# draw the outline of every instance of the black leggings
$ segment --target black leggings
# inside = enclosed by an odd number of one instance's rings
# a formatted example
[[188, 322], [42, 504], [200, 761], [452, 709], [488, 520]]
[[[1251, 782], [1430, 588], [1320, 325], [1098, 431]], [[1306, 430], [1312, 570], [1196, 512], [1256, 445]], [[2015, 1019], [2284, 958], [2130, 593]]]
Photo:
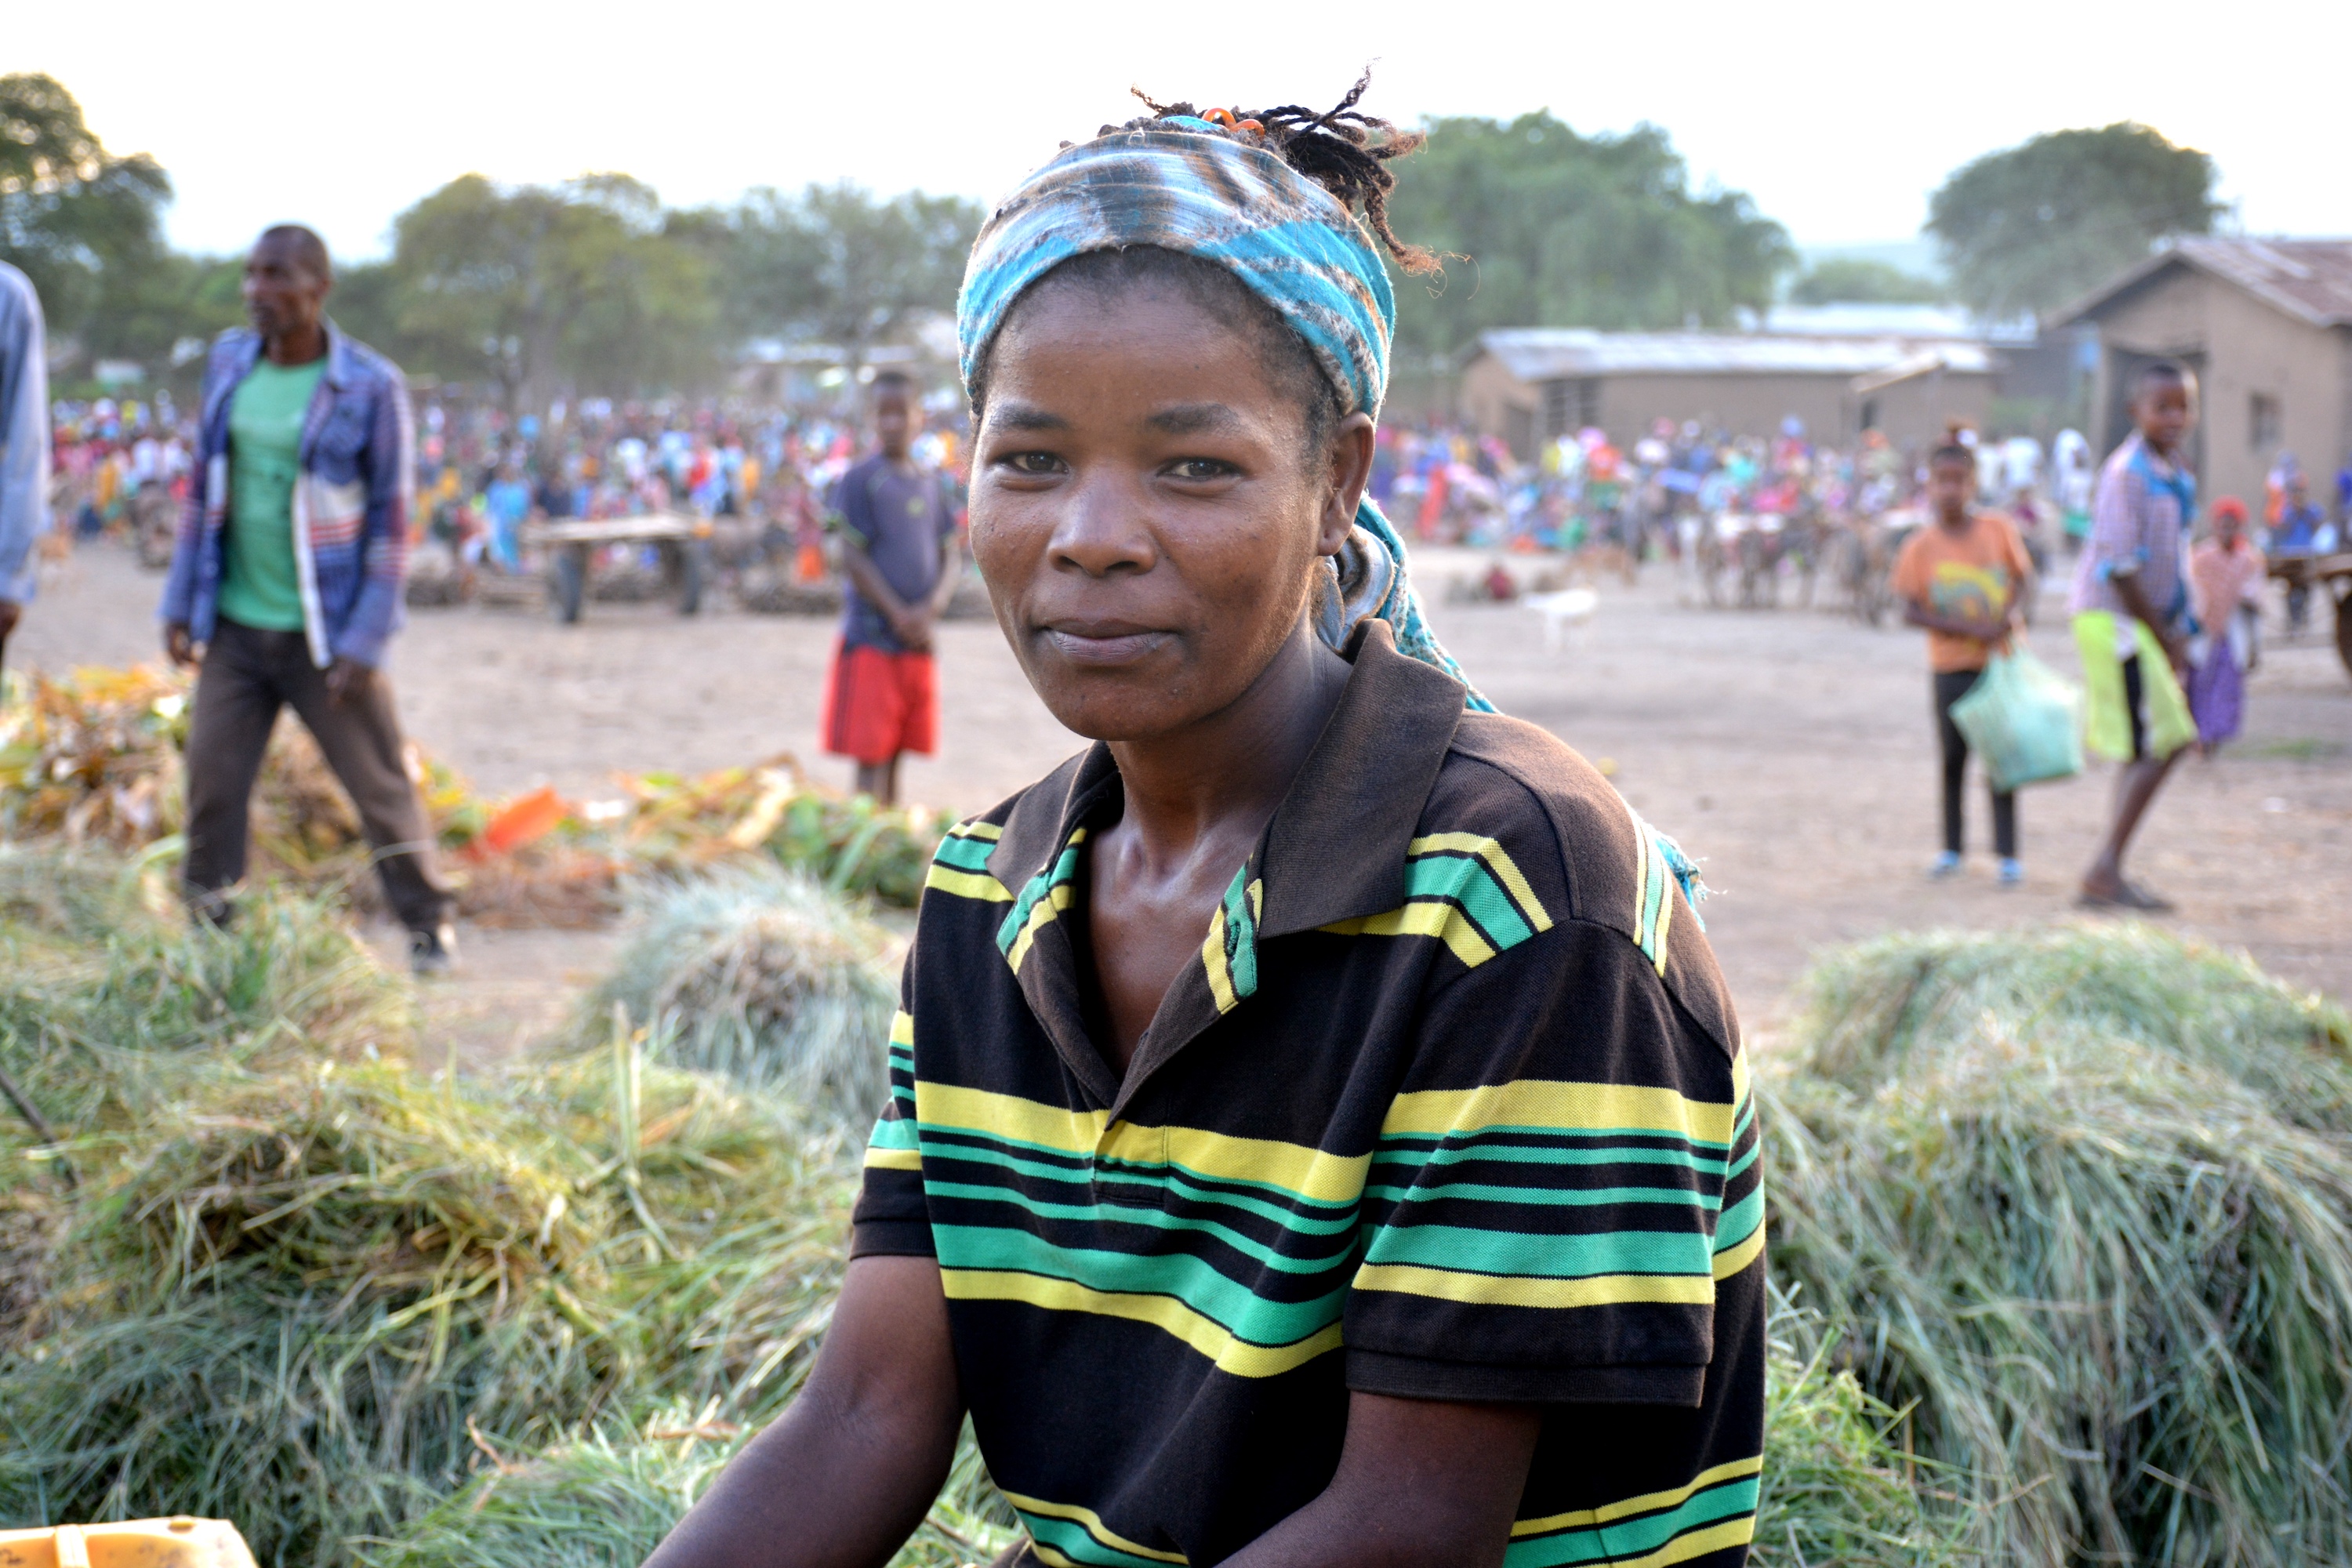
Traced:
[[[1952, 704], [1972, 689], [1982, 671], [1958, 670], [1933, 674], [1933, 703], [1941, 744], [1944, 842], [1946, 850], [1957, 856], [1964, 847], [1963, 783], [1969, 751], [1966, 740], [1950, 717]], [[1996, 855], [2011, 859], [2017, 856], [2016, 797], [2013, 791], [1990, 793]]]

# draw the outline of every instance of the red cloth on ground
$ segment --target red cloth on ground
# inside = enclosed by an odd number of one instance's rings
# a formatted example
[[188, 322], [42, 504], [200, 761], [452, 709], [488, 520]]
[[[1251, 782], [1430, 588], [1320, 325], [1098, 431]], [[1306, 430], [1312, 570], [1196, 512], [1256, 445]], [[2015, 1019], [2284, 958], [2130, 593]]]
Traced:
[[826, 682], [821, 725], [825, 751], [877, 767], [904, 751], [929, 755], [935, 751], [938, 720], [936, 663], [932, 654], [913, 652], [894, 653], [866, 647], [837, 647]]

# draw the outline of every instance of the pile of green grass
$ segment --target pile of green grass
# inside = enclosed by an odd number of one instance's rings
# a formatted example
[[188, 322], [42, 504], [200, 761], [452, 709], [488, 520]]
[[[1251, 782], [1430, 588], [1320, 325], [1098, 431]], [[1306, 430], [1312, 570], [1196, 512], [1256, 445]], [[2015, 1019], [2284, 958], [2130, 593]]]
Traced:
[[2098, 927], [1986, 935], [1900, 936], [1844, 952], [1817, 970], [1797, 1041], [1759, 1070], [1773, 1203], [1773, 1270], [1848, 1321], [1847, 1355], [1877, 1398], [1913, 1408], [1910, 1438], [1953, 1492], [1970, 1552], [1991, 1561], [2284, 1563], [2352, 1561], [2352, 1026], [2342, 1009], [2268, 979], [2245, 958], [2183, 942], [2147, 927]]
[[1961, 1563], [1960, 1530], [1949, 1513], [1930, 1509], [1931, 1495], [1940, 1490], [1935, 1466], [1922, 1467], [1895, 1446], [1908, 1412], [1896, 1411], [1865, 1392], [1851, 1371], [1832, 1365], [1832, 1342], [1818, 1314], [1799, 1310], [1775, 1291], [1767, 1366], [1765, 1468], [1751, 1561], [1772, 1567], [1938, 1568]]
[[640, 1036], [504, 1079], [452, 1081], [380, 1057], [405, 1044], [406, 993], [326, 909], [300, 899], [256, 899], [232, 932], [209, 932], [146, 908], [135, 877], [118, 868], [53, 879], [56, 900], [1, 889], [0, 951], [14, 958], [0, 986], [0, 1061], [48, 1121], [55, 1143], [0, 1109], [0, 1518], [11, 1523], [187, 1512], [237, 1521], [266, 1562], [348, 1562], [352, 1538], [388, 1536], [467, 1484], [488, 1451], [530, 1454], [598, 1430], [635, 1430], [649, 1411], [687, 1405], [745, 1426], [772, 1418], [803, 1377], [837, 1286], [854, 1173], [845, 1139], [785, 1103], [646, 1061]]
[[837, 1284], [850, 1178], [831, 1140], [810, 1145], [774, 1109], [736, 1098], [709, 1079], [642, 1068], [632, 1050], [621, 1062], [579, 1062], [538, 1090], [432, 1081], [398, 1064], [341, 1065], [218, 1086], [142, 1127], [101, 1163], [95, 1140], [79, 1142], [83, 1187], [47, 1258], [48, 1300], [0, 1373], [7, 1443], [0, 1451], [0, 1515], [87, 1518], [181, 1512], [237, 1520], [266, 1560], [338, 1562], [348, 1536], [386, 1534], [463, 1485], [488, 1450], [531, 1452], [605, 1423], [634, 1424], [647, 1409], [687, 1403], [730, 1421], [766, 1420], [798, 1386]]
[[747, 1087], [773, 1090], [863, 1133], [887, 1097], [886, 1039], [896, 1000], [887, 934], [854, 912], [839, 897], [802, 874], [759, 863], [723, 868], [688, 881], [658, 881], [640, 887], [632, 897], [636, 930], [583, 1011], [583, 1034], [600, 1036], [615, 1006], [631, 1019], [652, 1022], [656, 1056], [670, 1065], [721, 1074]]

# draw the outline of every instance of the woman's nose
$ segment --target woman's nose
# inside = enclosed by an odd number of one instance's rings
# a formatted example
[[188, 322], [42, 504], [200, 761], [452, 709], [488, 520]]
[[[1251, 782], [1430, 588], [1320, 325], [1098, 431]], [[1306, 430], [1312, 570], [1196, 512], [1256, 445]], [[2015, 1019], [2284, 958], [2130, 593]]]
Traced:
[[1056, 523], [1049, 551], [1055, 564], [1097, 578], [1123, 572], [1139, 574], [1150, 571], [1157, 561], [1157, 542], [1149, 526], [1141, 497], [1132, 488], [1108, 475], [1083, 475], [1063, 492], [1066, 502]]

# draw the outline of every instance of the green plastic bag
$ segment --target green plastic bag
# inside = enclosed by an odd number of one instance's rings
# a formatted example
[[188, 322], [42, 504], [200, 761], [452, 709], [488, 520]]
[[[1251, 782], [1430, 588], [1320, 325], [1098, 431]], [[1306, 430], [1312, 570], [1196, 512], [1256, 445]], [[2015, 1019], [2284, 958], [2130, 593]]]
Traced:
[[1950, 708], [1951, 720], [1983, 763], [1993, 789], [2005, 794], [2024, 784], [2070, 777], [2084, 768], [2082, 736], [2083, 695], [2074, 686], [2028, 652], [1995, 653], [1979, 681]]

